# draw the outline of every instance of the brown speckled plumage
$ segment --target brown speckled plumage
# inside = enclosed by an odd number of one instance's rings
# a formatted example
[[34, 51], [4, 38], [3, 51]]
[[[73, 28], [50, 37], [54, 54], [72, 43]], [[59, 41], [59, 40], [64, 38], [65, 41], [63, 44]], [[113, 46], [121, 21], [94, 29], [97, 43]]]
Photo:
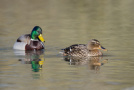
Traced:
[[95, 56], [102, 56], [103, 55], [101, 51], [98, 49], [103, 49], [104, 51], [105, 48], [101, 46], [99, 41], [95, 39], [93, 39], [89, 41], [88, 44], [75, 44], [68, 47], [64, 49], [62, 50], [64, 50], [63, 55], [66, 56], [73, 56], [80, 57]]

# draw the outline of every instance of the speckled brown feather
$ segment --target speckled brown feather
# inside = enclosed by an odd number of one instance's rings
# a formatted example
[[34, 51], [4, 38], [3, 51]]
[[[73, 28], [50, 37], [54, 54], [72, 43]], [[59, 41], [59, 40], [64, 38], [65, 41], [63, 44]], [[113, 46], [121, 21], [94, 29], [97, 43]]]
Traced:
[[85, 44], [76, 44], [72, 45], [62, 50], [64, 50], [64, 55], [78, 56], [79, 57], [87, 55], [89, 52], [89, 50], [87, 49]]
[[63, 55], [66, 56], [73, 56], [80, 57], [95, 56], [101, 56], [102, 54], [102, 52], [97, 49], [100, 47], [100, 44], [98, 40], [94, 39], [93, 39], [91, 40], [90, 40], [88, 44], [75, 44], [68, 47], [64, 49], [61, 50], [64, 50]]

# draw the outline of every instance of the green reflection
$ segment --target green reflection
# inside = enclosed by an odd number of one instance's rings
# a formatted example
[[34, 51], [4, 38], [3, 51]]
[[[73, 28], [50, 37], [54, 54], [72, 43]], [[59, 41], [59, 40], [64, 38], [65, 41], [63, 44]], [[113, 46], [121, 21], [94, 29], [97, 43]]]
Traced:
[[25, 57], [19, 58], [19, 62], [20, 61], [25, 64], [31, 64], [32, 70], [34, 72], [40, 72], [38, 71], [42, 70], [43, 65], [45, 60], [44, 59], [44, 54], [43, 56], [44, 50], [32, 51], [25, 51], [15, 50], [14, 53], [18, 56], [23, 56]]
[[42, 66], [44, 62], [44, 58], [40, 58], [38, 55], [33, 56], [35, 55], [32, 55], [33, 60], [31, 60], [32, 68], [34, 72], [37, 72], [42, 69]]

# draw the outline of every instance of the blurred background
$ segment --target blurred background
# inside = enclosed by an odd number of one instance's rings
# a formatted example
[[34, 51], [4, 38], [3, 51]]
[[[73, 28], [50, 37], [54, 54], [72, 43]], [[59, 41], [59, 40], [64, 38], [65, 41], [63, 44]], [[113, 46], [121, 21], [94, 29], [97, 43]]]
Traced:
[[[86, 90], [90, 89], [95, 90], [134, 90], [134, 54], [134, 39], [133, 41], [134, 33], [134, 1], [132, 0], [0, 0], [0, 90], [32, 90], [30, 89], [38, 90], [82, 90]], [[109, 52], [103, 52], [105, 57], [94, 59], [96, 65], [104, 64], [103, 66], [99, 66], [99, 70], [95, 68], [94, 70], [90, 68], [92, 59], [88, 61], [78, 60], [82, 61], [74, 65], [74, 61], [73, 64], [68, 60], [64, 59], [60, 53], [61, 49], [73, 44], [85, 44], [91, 39], [98, 39], [101, 43]], [[12, 48], [14, 43], [19, 36], [25, 34], [30, 34], [34, 26], [40, 26], [43, 31], [43, 36], [46, 42], [45, 43], [46, 49], [44, 53], [40, 52], [31, 54], [23, 52], [16, 53]], [[39, 61], [35, 61], [31, 60], [31, 56], [33, 60], [33, 55], [35, 59], [39, 59]], [[107, 63], [103, 64], [105, 60], [108, 60]]]

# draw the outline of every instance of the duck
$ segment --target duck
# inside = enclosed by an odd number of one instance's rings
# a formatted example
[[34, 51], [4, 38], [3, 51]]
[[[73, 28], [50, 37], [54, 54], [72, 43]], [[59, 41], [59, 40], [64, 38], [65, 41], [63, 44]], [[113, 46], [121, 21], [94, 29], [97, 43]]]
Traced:
[[43, 42], [45, 42], [45, 41], [42, 35], [42, 31], [41, 27], [37, 26], [35, 26], [31, 32], [31, 34], [25, 34], [20, 36], [16, 41], [13, 46], [13, 49], [18, 50], [27, 50], [25, 51], [32, 50], [38, 50], [45, 49], [45, 46]]
[[101, 46], [100, 42], [96, 39], [93, 39], [89, 40], [90, 41], [86, 44], [74, 44], [70, 46], [63, 49], [60, 49], [64, 51], [62, 52], [64, 56], [70, 56], [81, 57], [96, 56], [102, 56], [103, 54], [100, 50], [100, 49], [106, 51], [108, 50], [102, 46]]

